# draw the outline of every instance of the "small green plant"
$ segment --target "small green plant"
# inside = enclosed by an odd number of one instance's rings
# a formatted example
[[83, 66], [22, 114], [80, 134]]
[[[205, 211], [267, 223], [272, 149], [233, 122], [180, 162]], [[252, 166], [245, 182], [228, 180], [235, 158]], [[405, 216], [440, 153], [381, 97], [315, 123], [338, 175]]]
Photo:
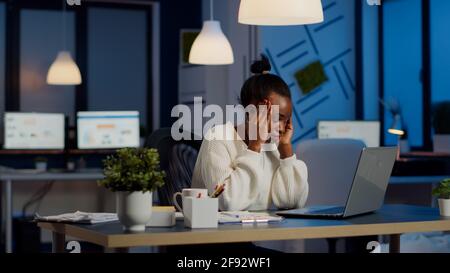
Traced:
[[319, 60], [308, 65], [302, 69], [296, 72], [294, 76], [304, 95], [307, 95], [328, 80], [328, 78], [326, 74], [323, 65]]
[[159, 155], [156, 149], [140, 148], [124, 148], [117, 151], [115, 155], [109, 156], [103, 161], [104, 165], [104, 172], [105, 178], [97, 183], [98, 184], [114, 192], [119, 191], [127, 191], [131, 192], [136, 191], [143, 191], [141, 192], [153, 191], [164, 185], [165, 172], [160, 169]]
[[432, 194], [442, 199], [450, 199], [450, 178], [448, 179], [446, 179], [441, 182], [440, 183], [437, 187], [433, 189]]

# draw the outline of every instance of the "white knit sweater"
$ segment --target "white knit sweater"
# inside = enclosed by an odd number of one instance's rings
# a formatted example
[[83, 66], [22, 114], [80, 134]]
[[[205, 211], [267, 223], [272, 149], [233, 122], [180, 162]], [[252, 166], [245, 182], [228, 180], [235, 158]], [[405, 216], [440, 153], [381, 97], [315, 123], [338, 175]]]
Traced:
[[[192, 183], [192, 188], [207, 188], [209, 193], [214, 192], [215, 185], [225, 183], [225, 190], [219, 198], [219, 209], [224, 210], [266, 210], [275, 207], [281, 209], [298, 208], [304, 206], [308, 193], [307, 168], [304, 162], [296, 159], [296, 155], [282, 160], [276, 147], [270, 151], [255, 152], [248, 149], [246, 144], [240, 137], [231, 123], [227, 123], [223, 125], [216, 126], [208, 132], [201, 146], [195, 166]], [[227, 140], [208, 139], [218, 132], [223, 132], [228, 136]]]

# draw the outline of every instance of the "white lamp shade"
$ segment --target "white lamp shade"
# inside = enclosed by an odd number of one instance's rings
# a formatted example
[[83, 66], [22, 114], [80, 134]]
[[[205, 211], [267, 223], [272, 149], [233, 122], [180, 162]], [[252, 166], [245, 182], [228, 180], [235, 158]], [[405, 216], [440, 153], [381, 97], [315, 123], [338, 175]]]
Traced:
[[72, 58], [70, 52], [64, 51], [60, 51], [57, 56], [57, 57], [50, 67], [47, 76], [47, 83], [53, 85], [77, 85], [82, 83], [81, 74], [79, 69], [77, 65]]
[[202, 29], [200, 33], [195, 40], [191, 48], [189, 56], [189, 63], [193, 64], [208, 65], [223, 65], [232, 64], [234, 61], [233, 51], [231, 46], [228, 40], [222, 31], [221, 26], [219, 21], [204, 21]]
[[266, 25], [270, 26], [283, 25], [301, 25], [318, 23], [323, 22], [324, 18], [321, 0], [241, 0], [239, 10], [238, 21], [243, 24], [256, 25]]

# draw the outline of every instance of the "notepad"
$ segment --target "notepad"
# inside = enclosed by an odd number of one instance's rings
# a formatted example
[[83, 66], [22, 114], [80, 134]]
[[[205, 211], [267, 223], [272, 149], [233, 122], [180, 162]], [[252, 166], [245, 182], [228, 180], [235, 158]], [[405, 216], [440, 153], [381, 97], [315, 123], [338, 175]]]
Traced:
[[264, 212], [258, 212], [238, 211], [227, 211], [223, 212], [219, 212], [219, 224], [229, 224], [238, 223], [245, 224], [262, 223], [279, 222], [283, 220], [284, 218], [280, 216], [273, 216], [268, 213]]
[[150, 221], [145, 225], [148, 227], [170, 227], [175, 225], [176, 221], [175, 212], [175, 208], [172, 206], [153, 206], [152, 209], [152, 213]]
[[58, 222], [72, 223], [85, 224], [93, 224], [110, 222], [114, 221], [118, 221], [118, 217], [116, 213], [90, 213], [86, 212], [76, 211], [77, 212], [50, 216], [41, 216], [38, 214], [36, 214], [34, 219], [37, 221]]

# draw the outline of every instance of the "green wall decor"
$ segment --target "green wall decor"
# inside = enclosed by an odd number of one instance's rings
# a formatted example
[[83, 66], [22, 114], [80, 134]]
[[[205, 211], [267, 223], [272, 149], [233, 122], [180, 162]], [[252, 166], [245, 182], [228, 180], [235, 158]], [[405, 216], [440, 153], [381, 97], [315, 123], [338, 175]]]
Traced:
[[305, 95], [312, 91], [325, 82], [329, 80], [325, 73], [323, 65], [320, 61], [316, 61], [309, 64], [305, 67], [303, 69], [299, 70], [295, 73], [295, 78], [304, 95]]

